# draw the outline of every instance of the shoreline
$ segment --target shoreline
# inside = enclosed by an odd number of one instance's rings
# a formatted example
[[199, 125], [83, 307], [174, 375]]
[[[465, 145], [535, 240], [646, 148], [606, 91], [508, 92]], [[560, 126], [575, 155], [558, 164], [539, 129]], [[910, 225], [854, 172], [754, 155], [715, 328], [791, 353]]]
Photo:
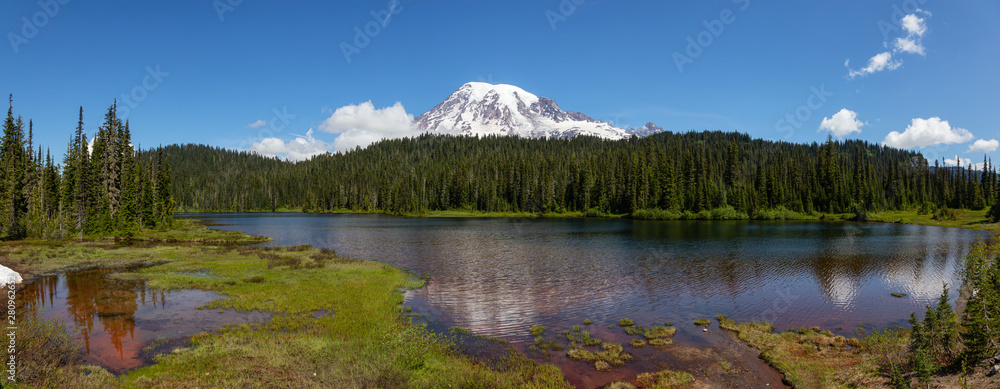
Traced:
[[[518, 218], [541, 219], [614, 219], [656, 221], [738, 221], [751, 222], [766, 221], [875, 223], [917, 225], [937, 227], [983, 230], [989, 231], [1000, 227], [1000, 223], [989, 223], [986, 217], [987, 209], [977, 211], [964, 209], [955, 211], [957, 215], [954, 220], [934, 220], [931, 214], [921, 215], [914, 211], [891, 211], [870, 213], [864, 221], [853, 220], [855, 215], [847, 213], [841, 214], [828, 213], [814, 215], [795, 213], [796, 217], [782, 218], [760, 218], [746, 217], [719, 219], [698, 217], [699, 214], [690, 213], [682, 214], [676, 218], [639, 218], [626, 214], [597, 214], [580, 211], [568, 212], [489, 212], [454, 210], [438, 211], [430, 211], [420, 214], [396, 214], [380, 211], [369, 211], [337, 210], [317, 212], [302, 212], [298, 210], [287, 209], [275, 212], [267, 211], [223, 212], [219, 211], [185, 211], [177, 216], [184, 219], [201, 215], [270, 214], [300, 214], [307, 215], [342, 214], [379, 215], [412, 218]], [[684, 217], [691, 214], [696, 217]]]

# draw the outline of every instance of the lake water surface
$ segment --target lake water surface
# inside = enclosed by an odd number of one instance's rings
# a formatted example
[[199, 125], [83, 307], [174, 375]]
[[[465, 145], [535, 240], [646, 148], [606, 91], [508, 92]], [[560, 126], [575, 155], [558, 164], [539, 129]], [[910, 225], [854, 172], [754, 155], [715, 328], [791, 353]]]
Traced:
[[[149, 364], [156, 353], [169, 352], [171, 347], [186, 346], [186, 338], [201, 332], [217, 330], [228, 324], [265, 321], [271, 317], [262, 313], [204, 310], [200, 307], [222, 296], [214, 293], [197, 290], [158, 291], [148, 288], [143, 281], [126, 281], [109, 278], [110, 270], [90, 270], [40, 278], [18, 292], [18, 302], [22, 304], [21, 311], [44, 319], [63, 323], [68, 331], [75, 334], [79, 341], [84, 362], [102, 366], [116, 374]], [[150, 347], [151, 343], [158, 340], [162, 342]]]
[[[195, 216], [215, 228], [271, 237], [274, 245], [306, 244], [336, 250], [338, 254], [389, 263], [431, 277], [426, 287], [406, 294], [406, 303], [442, 326], [461, 326], [478, 333], [507, 339], [516, 345], [531, 341], [527, 328], [536, 323], [560, 331], [590, 318], [594, 335], [613, 338], [617, 328], [608, 328], [625, 316], [646, 327], [669, 320], [679, 328], [677, 343], [708, 345], [699, 328], [686, 324], [723, 313], [738, 321], [768, 320], [779, 329], [818, 326], [846, 335], [862, 324], [884, 327], [905, 324], [911, 311], [920, 312], [939, 297], [944, 282], [949, 285], [953, 299], [957, 294], [959, 270], [970, 245], [988, 236], [986, 232], [914, 225], [817, 222], [763, 222], [639, 221], [616, 219], [412, 218], [377, 215], [237, 214]], [[892, 292], [907, 293], [905, 298], [891, 297]]]

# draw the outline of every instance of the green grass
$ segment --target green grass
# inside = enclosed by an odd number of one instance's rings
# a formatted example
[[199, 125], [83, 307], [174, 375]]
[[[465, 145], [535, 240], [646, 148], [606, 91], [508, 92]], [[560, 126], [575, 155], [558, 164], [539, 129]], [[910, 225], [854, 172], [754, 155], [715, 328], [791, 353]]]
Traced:
[[624, 318], [619, 321], [619, 326], [624, 327], [632, 326], [635, 324], [634, 321], [631, 320], [627, 318]]
[[270, 241], [270, 238], [254, 236], [234, 231], [226, 231], [210, 229], [202, 225], [198, 224], [196, 220], [190, 219], [178, 219], [174, 221], [175, 226], [167, 230], [145, 230], [140, 233], [133, 240], [141, 241], [162, 242], [191, 242], [214, 243], [253, 243]]
[[[211, 290], [226, 297], [207, 303], [208, 309], [270, 312], [274, 317], [267, 322], [229, 327], [191, 337], [192, 346], [155, 357], [155, 364], [128, 372], [120, 377], [121, 386], [129, 388], [176, 387], [306, 388], [311, 387], [508, 387], [564, 388], [569, 386], [556, 366], [535, 364], [516, 352], [503, 356], [502, 371], [476, 362], [456, 352], [450, 340], [410, 324], [401, 317], [403, 299], [400, 290], [422, 286], [423, 280], [389, 265], [340, 257], [304, 246], [287, 248], [191, 245], [158, 245], [115, 247], [110, 242], [56, 243], [5, 242], [2, 249], [12, 262], [33, 273], [57, 272], [68, 269], [146, 266], [137, 270], [113, 274], [114, 278], [146, 280], [149, 287], [162, 290], [187, 289]], [[2, 382], [3, 387], [106, 387], [117, 380], [101, 368], [79, 366], [77, 362], [48, 363], [44, 373], [17, 384]], [[69, 335], [49, 330], [37, 338], [64, 339]], [[334, 315], [313, 317], [316, 310], [334, 311]]]
[[719, 208], [697, 212], [687, 211], [680, 212], [671, 210], [655, 209], [643, 209], [637, 210], [630, 215], [629, 218], [640, 220], [818, 220], [819, 216], [811, 214], [796, 212], [792, 211], [780, 206], [774, 209], [768, 210], [760, 210], [753, 214], [749, 214], [737, 211], [732, 206], [728, 206]]
[[[886, 382], [880, 370], [878, 360], [884, 357], [881, 350], [868, 344], [886, 344], [881, 341], [872, 341], [870, 337], [864, 341], [836, 336], [828, 331], [822, 331], [817, 327], [775, 333], [773, 324], [764, 322], [737, 323], [723, 315], [718, 315], [721, 329], [735, 332], [741, 340], [761, 351], [761, 358], [784, 374], [786, 381], [796, 388], [822, 388], [877, 387]], [[901, 338], [893, 338], [890, 343], [906, 342]]]
[[953, 210], [955, 214], [955, 220], [935, 220], [932, 214], [920, 214], [916, 211], [892, 211], [880, 212], [868, 214], [868, 220], [877, 222], [898, 223], [922, 225], [959, 228], [976, 229], [987, 229], [996, 227], [998, 224], [990, 224], [986, 214], [989, 210], [987, 209], [977, 211], [969, 210]]
[[675, 327], [654, 326], [648, 330], [644, 331], [643, 336], [648, 340], [668, 338], [674, 337], [677, 331]]
[[[796, 212], [780, 206], [774, 209], [762, 210], [749, 214], [737, 211], [731, 207], [725, 207], [697, 212], [686, 211], [682, 212], [658, 209], [640, 209], [631, 214], [613, 214], [594, 209], [584, 211], [562, 212], [490, 212], [466, 210], [444, 210], [402, 215], [413, 217], [497, 218], [514, 217], [543, 218], [581, 218], [588, 217], [611, 218], [630, 218], [640, 220], [748, 220], [841, 221], [853, 219], [855, 214], [825, 214]], [[952, 210], [955, 214], [955, 220], [935, 220], [932, 214], [919, 214], [916, 210], [876, 212], [867, 214], [867, 221], [872, 222], [898, 223], [974, 229], [986, 229], [994, 227], [998, 224], [989, 224], [986, 215], [988, 209], [978, 210]], [[140, 238], [149, 239], [160, 239], [184, 241], [185, 237], [144, 232]], [[377, 210], [371, 211], [340, 209], [322, 213], [346, 213], [383, 214], [387, 212]], [[301, 209], [280, 208], [274, 212], [300, 212]], [[218, 239], [224, 241], [232, 236], [221, 235]], [[270, 213], [270, 210], [248, 211]], [[193, 211], [187, 213], [214, 213]], [[179, 219], [182, 223], [188, 219]]]
[[709, 326], [711, 323], [710, 319], [704, 318], [700, 319], [695, 320], [695, 325], [698, 326]]
[[598, 362], [602, 362], [614, 366], [622, 366], [627, 362], [633, 360], [633, 355], [629, 352], [624, 350], [620, 343], [602, 343], [600, 351], [593, 352], [581, 347], [571, 347], [567, 352], [567, 357], [574, 360], [583, 360], [595, 363], [595, 369]]
[[692, 386], [695, 381], [693, 377], [690, 373], [682, 371], [663, 370], [655, 373], [644, 373], [637, 376], [635, 382], [644, 388], [653, 389], [667, 389], [688, 388]]
[[648, 344], [652, 346], [662, 347], [670, 345], [673, 343], [672, 339], [666, 338], [656, 338], [648, 340]]

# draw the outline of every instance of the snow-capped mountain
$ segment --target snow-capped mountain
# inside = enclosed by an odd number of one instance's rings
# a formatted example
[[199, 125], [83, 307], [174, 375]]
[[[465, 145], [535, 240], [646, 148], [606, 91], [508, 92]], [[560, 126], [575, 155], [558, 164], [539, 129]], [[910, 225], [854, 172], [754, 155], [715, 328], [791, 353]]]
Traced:
[[479, 82], [471, 82], [464, 85], [439, 105], [416, 118], [415, 125], [420, 130], [430, 132], [456, 133], [466, 135], [510, 135], [535, 138], [568, 138], [580, 135], [588, 135], [611, 139], [621, 139], [634, 135], [647, 136], [664, 130], [651, 123], [638, 129], [623, 129], [602, 121], [593, 119], [582, 113], [562, 110], [555, 101], [544, 97], [539, 97], [515, 86], [502, 84], [496, 85]]

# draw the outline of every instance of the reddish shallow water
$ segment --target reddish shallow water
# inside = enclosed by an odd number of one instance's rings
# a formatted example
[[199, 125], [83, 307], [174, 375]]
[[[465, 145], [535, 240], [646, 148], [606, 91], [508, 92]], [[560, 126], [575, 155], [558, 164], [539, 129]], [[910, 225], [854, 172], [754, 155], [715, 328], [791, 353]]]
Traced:
[[196, 309], [221, 296], [209, 292], [194, 290], [170, 291], [155, 291], [146, 287], [143, 281], [123, 281], [107, 278], [108, 270], [77, 272], [39, 279], [17, 293], [22, 312], [31, 311], [42, 318], [62, 321], [69, 332], [76, 333], [85, 354], [85, 362], [102, 366], [117, 374], [151, 363], [152, 353], [142, 349], [158, 338], [172, 340], [168, 345], [177, 345], [179, 340], [201, 332], [217, 330], [225, 325], [267, 319], [264, 313], [242, 313], [234, 311], [202, 310]]

